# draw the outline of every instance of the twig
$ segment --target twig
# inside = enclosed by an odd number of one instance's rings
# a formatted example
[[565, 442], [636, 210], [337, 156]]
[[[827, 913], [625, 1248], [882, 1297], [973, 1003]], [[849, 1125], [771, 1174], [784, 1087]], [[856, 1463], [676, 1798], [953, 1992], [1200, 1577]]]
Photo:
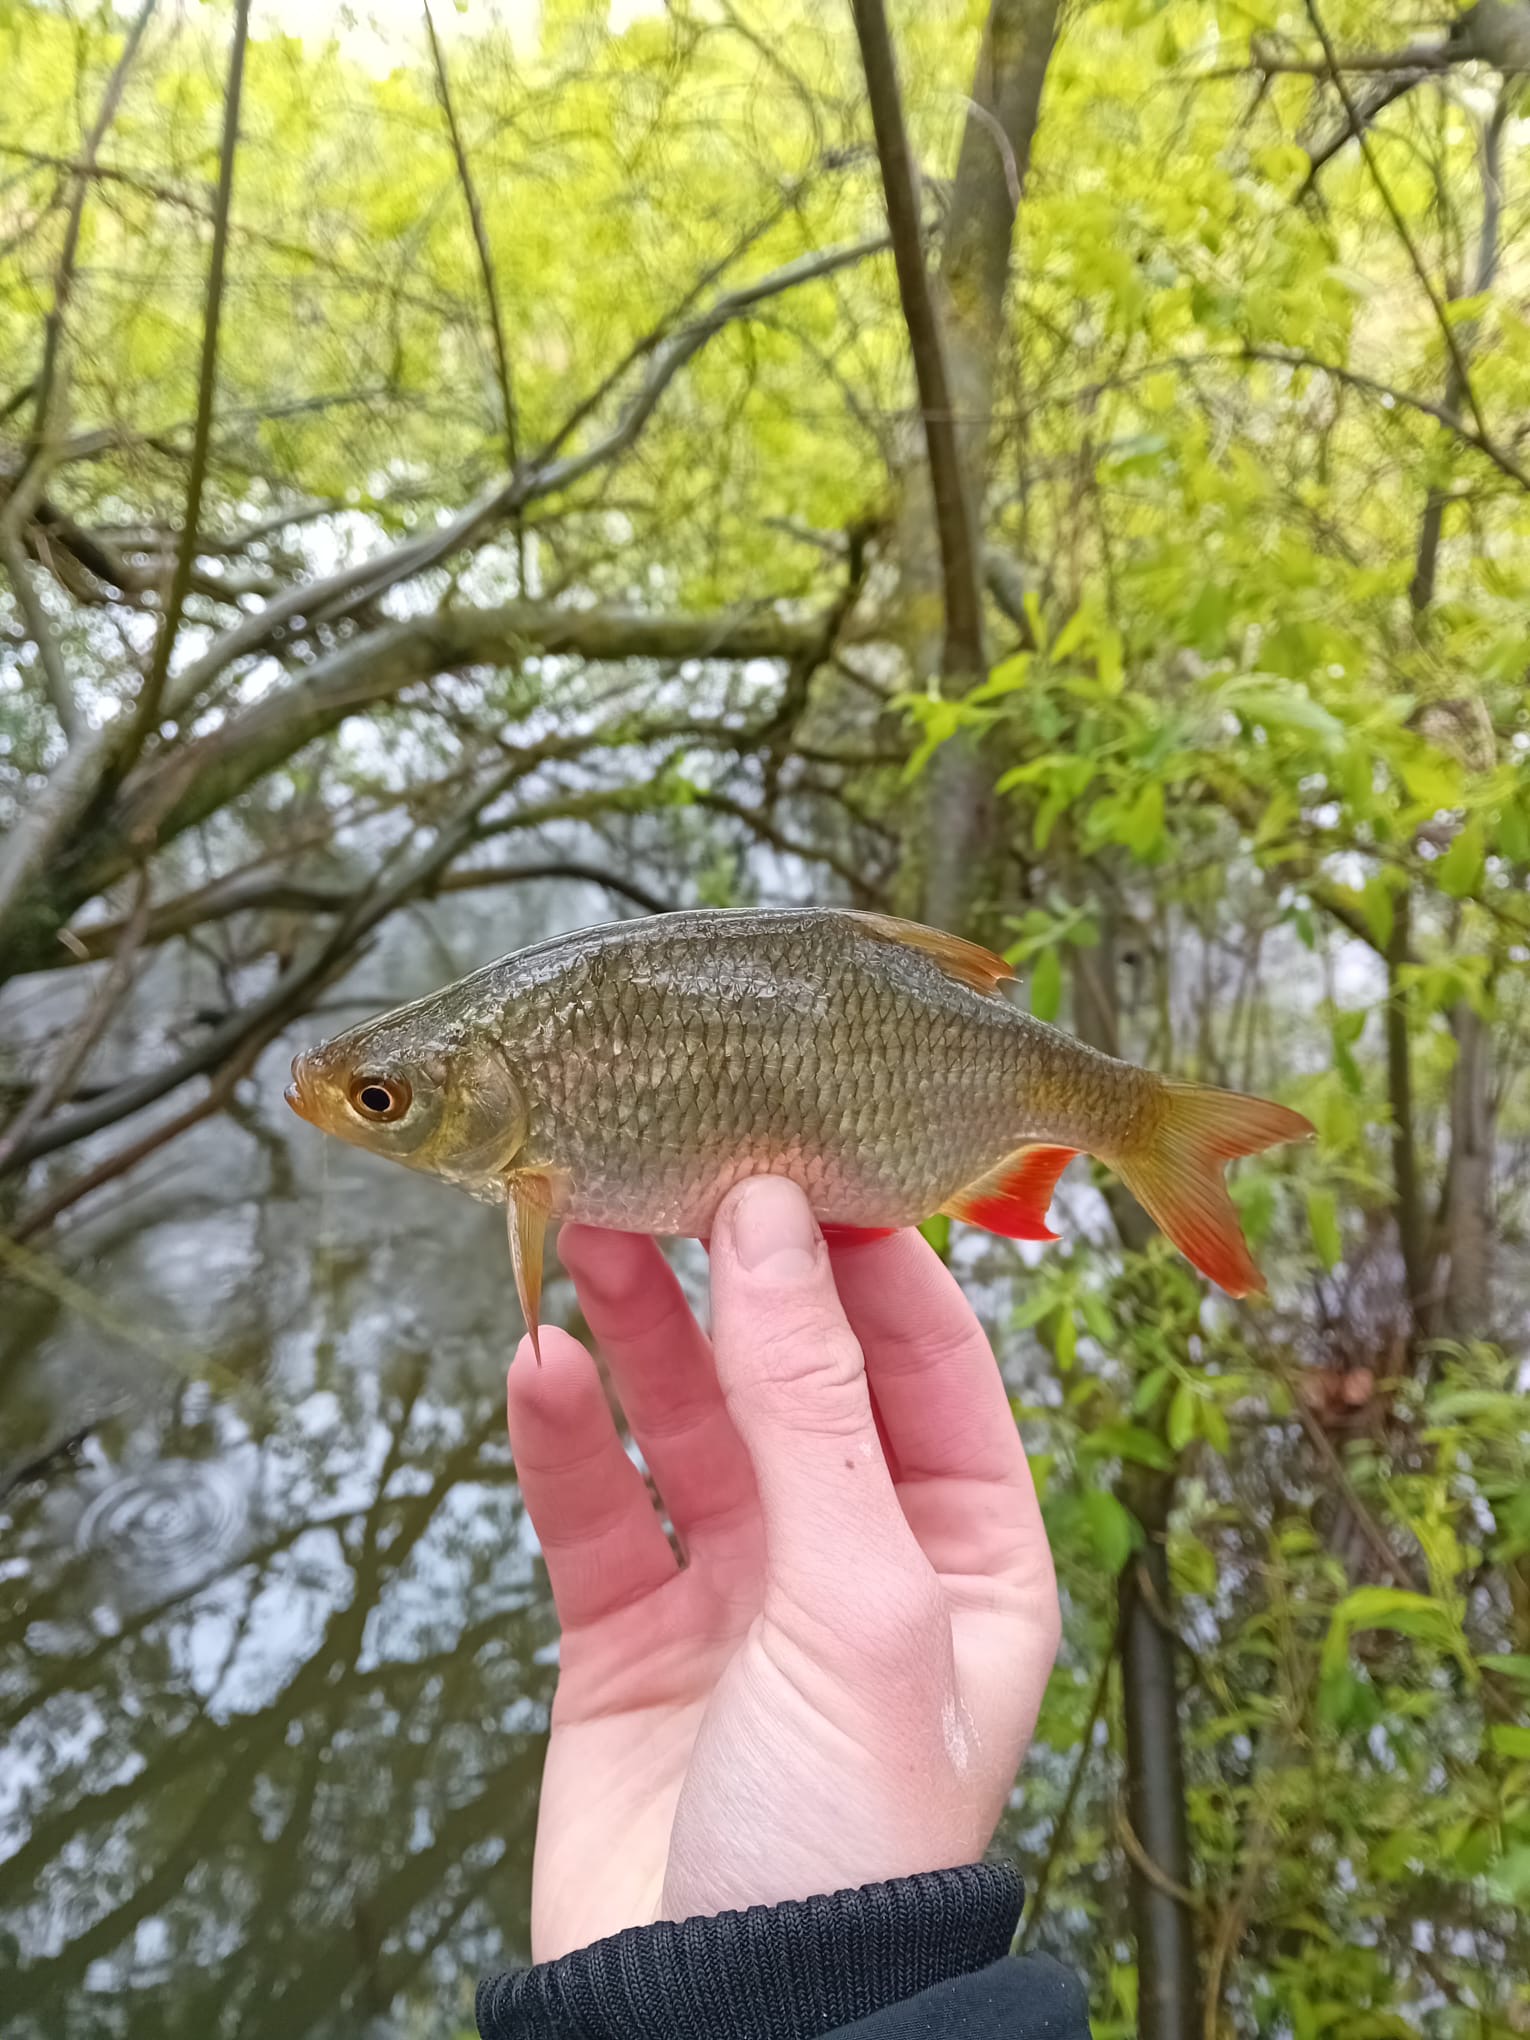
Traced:
[[82, 723], [75, 695], [52, 625], [32, 578], [22, 545], [4, 520], [0, 518], [0, 562], [3, 562], [28, 634], [36, 648], [50, 702], [68, 742], [72, 745], [81, 733]]
[[430, 888], [453, 858], [469, 844], [481, 813], [528, 770], [524, 755], [519, 754], [469, 791], [421, 854], [385, 880], [366, 887], [328, 935], [286, 969], [260, 999], [210, 1029], [203, 1043], [176, 1063], [124, 1083], [101, 1097], [59, 1114], [14, 1151], [11, 1166], [18, 1167], [116, 1123], [154, 1103], [196, 1077], [219, 1069], [252, 1040], [267, 1041], [349, 962], [365, 937], [396, 907]]
[[1140, 1873], [1157, 1889], [1183, 1907], [1197, 1913], [1202, 1910], [1203, 1900], [1198, 1893], [1173, 1879], [1147, 1852], [1123, 1809], [1118, 1809], [1116, 1821], [1118, 1837], [1126, 1853]]
[[[423, 0], [423, 10], [439, 97], [471, 225], [481, 273], [494, 346], [496, 369], [502, 404], [507, 472], [514, 473], [519, 465], [519, 421], [491, 251], [479, 198], [471, 172], [451, 94], [444, 52], [437, 33], [429, 0]], [[518, 514], [513, 520], [517, 563], [517, 593], [525, 594], [524, 528]]]
[[182, 715], [235, 659], [263, 650], [294, 616], [342, 615], [469, 547], [534, 500], [566, 490], [589, 473], [614, 461], [634, 442], [677, 373], [717, 332], [768, 300], [886, 251], [887, 236], [879, 235], [797, 259], [720, 298], [707, 312], [654, 348], [649, 371], [626, 409], [608, 432], [585, 451], [548, 462], [540, 455], [529, 458], [517, 475], [499, 481], [440, 528], [319, 580], [301, 584], [223, 634], [178, 677], [167, 702], [173, 714]]
[[1045, 1912], [1053, 1873], [1062, 1853], [1086, 1770], [1094, 1752], [1094, 1732], [1103, 1711], [1120, 1636], [1118, 1624], [1103, 1658], [1068, 1786], [1053, 1827], [1047, 1855], [1037, 1878], [1025, 1927], [1018, 1946], [1023, 1954], [1031, 1946]]
[[942, 327], [925, 261], [917, 173], [906, 133], [894, 54], [882, 0], [851, 0], [875, 134], [896, 271], [922, 412], [941, 557], [945, 600], [944, 670], [947, 677], [979, 675], [985, 670], [981, 554], [975, 532], [975, 512], [963, 468]]
[[251, 0], [235, 0], [233, 43], [229, 68], [204, 315], [197, 404], [180, 545], [150, 671], [133, 713], [132, 727], [113, 763], [116, 773], [125, 769], [152, 734], [158, 720], [185, 600], [190, 588], [196, 557], [196, 538], [207, 471], [216, 388], [218, 343], [245, 58]]
[[130, 1172], [148, 1157], [201, 1122], [223, 1110], [240, 1081], [248, 1074], [256, 1059], [285, 1022], [279, 1017], [260, 1030], [217, 1072], [202, 1099], [63, 1185], [60, 1189], [26, 1212], [11, 1229], [10, 1237], [20, 1244], [51, 1225], [62, 1213], [94, 1191]]
[[52, 416], [58, 391], [59, 369], [66, 320], [73, 286], [82, 222], [99, 147], [117, 111], [138, 49], [158, 0], [143, 0], [109, 79], [98, 113], [86, 140], [72, 194], [55, 281], [53, 305], [45, 322], [43, 360], [35, 391], [36, 398], [32, 456], [27, 469], [35, 467], [52, 434]]
[[118, 927], [108, 967], [87, 1006], [74, 1035], [65, 1044], [53, 1068], [42, 1078], [0, 1137], [0, 1173], [4, 1173], [10, 1159], [69, 1089], [100, 1037], [115, 1016], [141, 946], [149, 916], [150, 892], [147, 874], [142, 874], [131, 913]]
[[[149, 917], [143, 943], [154, 946], [240, 913], [344, 913], [355, 907], [361, 897], [356, 888], [258, 872], [237, 873], [160, 905]], [[430, 889], [430, 896], [536, 881], [559, 880], [583, 882], [598, 886], [654, 915], [674, 911], [674, 904], [633, 879], [582, 860], [559, 859], [522, 865], [498, 864], [475, 865], [443, 874]], [[82, 952], [69, 963], [90, 961], [111, 953], [127, 924], [119, 919], [77, 931]]]
[[1161, 357], [1136, 368], [1036, 400], [1050, 409], [1068, 408], [1164, 371], [1192, 375], [1200, 370], [1224, 368], [1252, 361], [1308, 369], [1389, 405], [1398, 405], [1436, 421], [1483, 455], [1520, 487], [1530, 492], [1530, 471], [1490, 439], [1485, 439], [1452, 407], [1386, 383], [1374, 377], [1299, 349], [1271, 344], [1244, 343], [1238, 349]]

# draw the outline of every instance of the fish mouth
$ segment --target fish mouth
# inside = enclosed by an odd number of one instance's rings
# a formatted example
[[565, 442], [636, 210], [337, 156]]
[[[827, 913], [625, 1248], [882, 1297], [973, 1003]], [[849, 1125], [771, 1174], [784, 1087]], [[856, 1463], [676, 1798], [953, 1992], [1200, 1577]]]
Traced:
[[315, 1101], [312, 1095], [310, 1075], [305, 1066], [305, 1059], [301, 1053], [293, 1057], [291, 1068], [291, 1080], [285, 1088], [283, 1095], [290, 1108], [302, 1118], [314, 1124], [317, 1120]]

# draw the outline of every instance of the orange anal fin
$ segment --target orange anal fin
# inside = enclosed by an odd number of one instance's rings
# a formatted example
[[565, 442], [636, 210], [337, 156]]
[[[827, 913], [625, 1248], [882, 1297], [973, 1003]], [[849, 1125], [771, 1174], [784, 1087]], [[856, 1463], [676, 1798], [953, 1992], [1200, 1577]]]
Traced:
[[1167, 1082], [1158, 1123], [1137, 1152], [1111, 1164], [1160, 1229], [1200, 1272], [1235, 1298], [1263, 1292], [1266, 1284], [1250, 1253], [1222, 1174], [1226, 1161], [1279, 1144], [1311, 1138], [1314, 1128], [1299, 1113], [1268, 1101], [1185, 1083]]
[[825, 1242], [831, 1247], [851, 1247], [867, 1244], [890, 1236], [898, 1229], [893, 1227], [860, 1227], [840, 1224], [824, 1223], [820, 1228]]
[[1008, 1238], [1037, 1241], [1055, 1241], [1059, 1236], [1047, 1225], [1047, 1214], [1060, 1176], [1079, 1150], [1071, 1147], [1037, 1144], [1018, 1149], [987, 1176], [965, 1188], [941, 1208], [946, 1215]]
[[856, 911], [853, 917], [880, 940], [925, 952], [952, 978], [983, 994], [993, 994], [999, 984], [1014, 979], [1015, 969], [1001, 957], [979, 945], [940, 930], [885, 915]]

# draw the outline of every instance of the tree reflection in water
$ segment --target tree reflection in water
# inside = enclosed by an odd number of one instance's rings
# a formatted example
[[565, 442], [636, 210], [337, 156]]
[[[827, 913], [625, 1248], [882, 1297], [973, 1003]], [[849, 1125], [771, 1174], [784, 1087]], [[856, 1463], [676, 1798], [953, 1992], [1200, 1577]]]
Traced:
[[449, 1406], [430, 1394], [418, 1362], [364, 1396], [317, 1389], [256, 1434], [241, 1417], [203, 1395], [181, 1398], [166, 1433], [135, 1432], [130, 1457], [144, 1472], [117, 1470], [80, 1509], [73, 1539], [61, 1545], [62, 1496], [38, 1482], [18, 1495], [7, 1531], [0, 1730], [5, 1742], [1, 1880], [8, 2036], [354, 2034], [414, 1998], [425, 2017], [402, 2030], [448, 2033], [468, 2023], [472, 1974], [522, 1950], [530, 1844], [549, 1686], [551, 1633], [508, 1459], [498, 1395]]
[[[0, 2027], [8, 2040], [400, 2035], [437, 2040], [472, 2030], [471, 1987], [480, 1973], [525, 1954], [532, 1832], [557, 1634], [504, 1438], [503, 1373], [519, 1327], [500, 1216], [437, 1186], [324, 1143], [285, 1112], [280, 1082], [296, 1041], [274, 1045], [233, 1114], [176, 1143], [174, 1168], [146, 1169], [79, 1227], [43, 1243], [30, 1280], [0, 1279], [0, 1780]], [[444, 966], [416, 952], [383, 959], [389, 982], [409, 990]], [[464, 920], [468, 951], [491, 954], [494, 935]]]

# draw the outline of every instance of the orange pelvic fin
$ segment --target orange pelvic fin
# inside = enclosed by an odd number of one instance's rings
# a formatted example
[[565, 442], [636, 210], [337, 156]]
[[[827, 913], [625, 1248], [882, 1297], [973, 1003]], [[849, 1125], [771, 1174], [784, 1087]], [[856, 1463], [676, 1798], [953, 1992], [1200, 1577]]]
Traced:
[[1281, 1105], [1238, 1094], [1171, 1080], [1165, 1082], [1160, 1121], [1133, 1154], [1107, 1157], [1112, 1167], [1166, 1236], [1202, 1273], [1235, 1298], [1265, 1291], [1266, 1283], [1251, 1256], [1223, 1178], [1225, 1162], [1282, 1143], [1309, 1139], [1315, 1130], [1303, 1116]]
[[825, 1243], [831, 1247], [851, 1247], [870, 1243], [892, 1235], [898, 1229], [891, 1227], [873, 1227], [867, 1228], [825, 1222], [820, 1229]]
[[1017, 1150], [987, 1176], [965, 1188], [942, 1208], [946, 1215], [1008, 1238], [1050, 1242], [1060, 1237], [1047, 1226], [1047, 1215], [1060, 1175], [1079, 1150], [1071, 1147], [1035, 1144]]
[[859, 911], [854, 917], [880, 940], [924, 951], [952, 978], [985, 995], [993, 993], [999, 984], [1014, 979], [1015, 969], [1002, 958], [979, 945], [939, 930], [889, 916]]

